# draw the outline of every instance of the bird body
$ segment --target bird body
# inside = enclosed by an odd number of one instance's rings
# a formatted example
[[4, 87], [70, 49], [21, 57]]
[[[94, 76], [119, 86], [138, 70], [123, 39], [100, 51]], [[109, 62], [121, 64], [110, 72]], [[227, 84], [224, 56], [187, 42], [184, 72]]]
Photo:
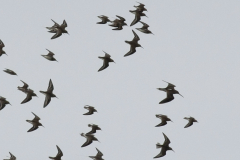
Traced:
[[22, 80], [20, 81], [24, 84], [21, 88], [20, 86], [16, 87], [19, 88], [17, 89], [25, 93], [27, 93], [28, 89], [28, 87], [29, 85], [23, 81]]
[[25, 120], [28, 122], [32, 124], [33, 125], [32, 128], [31, 128], [26, 132], [30, 132], [35, 130], [38, 129], [39, 126], [43, 126], [39, 121], [40, 119], [37, 115], [32, 112], [33, 115], [35, 116], [33, 120]]
[[97, 57], [103, 60], [103, 65], [98, 71], [98, 72], [103, 70], [107, 68], [109, 66], [109, 62], [114, 62], [115, 63], [113, 59], [111, 59], [111, 56], [107, 53], [103, 51], [105, 54], [105, 56], [103, 57]]
[[153, 158], [158, 158], [162, 157], [166, 155], [166, 151], [171, 150], [173, 151], [174, 150], [170, 147], [169, 146], [170, 142], [171, 143], [167, 136], [163, 133], [165, 140], [163, 144], [162, 145], [159, 143], [156, 144], [156, 148], [161, 148], [161, 152]]
[[142, 47], [138, 42], [140, 39], [138, 35], [133, 31], [135, 30], [132, 30], [132, 31], [134, 35], [134, 37], [132, 41], [124, 41], [127, 43], [131, 46], [130, 49], [130, 51], [124, 55], [124, 57], [134, 54], [136, 51], [136, 47]]
[[172, 120], [165, 115], [164, 115], [159, 114], [155, 116], [163, 121], [159, 124], [154, 127], [158, 127], [163, 126], [167, 124], [167, 121], [171, 121]]
[[135, 28], [138, 30], [143, 33], [150, 34], [154, 34], [149, 30], [148, 29], [149, 25], [143, 22], [139, 21], [139, 22], [143, 24], [142, 28]]
[[174, 98], [173, 94], [178, 94], [183, 97], [178, 91], [173, 88], [176, 86], [168, 82], [164, 81], [164, 82], [168, 83], [168, 86], [165, 88], [156, 88], [159, 90], [163, 91], [167, 93], [167, 97], [160, 102], [158, 103], [161, 104], [166, 103], [172, 101]]
[[44, 107], [43, 105], [44, 109], [50, 102], [52, 97], [56, 97], [57, 98], [55, 94], [53, 94], [54, 87], [52, 82], [50, 78], [49, 85], [47, 91], [41, 91], [39, 92], [45, 95]]
[[50, 61], [57, 61], [54, 57], [55, 54], [49, 50], [47, 49], [46, 50], [50, 52], [46, 55], [42, 55], [42, 56]]
[[51, 31], [48, 32], [52, 33], [56, 33], [55, 34], [51, 39], [54, 39], [59, 37], [63, 34], [61, 33], [67, 33], [68, 35], [68, 31], [65, 29], [67, 26], [67, 24], [65, 20], [64, 20], [62, 24], [60, 25], [53, 20], [52, 20], [54, 23], [55, 24], [51, 27], [45, 27]]
[[98, 141], [98, 140], [95, 136], [91, 134], [87, 134], [81, 133], [80, 135], [86, 138], [86, 142], [80, 147], [84, 147], [89, 145], [94, 141]]
[[111, 30], [122, 30], [123, 28], [123, 26], [127, 25], [125, 22], [125, 18], [124, 18], [120, 16], [116, 15], [116, 17], [120, 18], [119, 19], [115, 19], [115, 20], [111, 22], [113, 23], [108, 26], [116, 27], [118, 27]]
[[50, 159], [57, 160], [61, 160], [61, 158], [63, 155], [63, 153], [60, 148], [56, 145], [58, 152], [56, 156], [54, 157], [49, 157]]
[[183, 128], [187, 128], [193, 125], [193, 122], [198, 122], [195, 118], [191, 117], [187, 118], [188, 117], [183, 118], [189, 121], [188, 124]]
[[36, 96], [37, 98], [37, 96], [32, 89], [27, 89], [29, 90], [26, 90], [25, 94], [26, 92], [27, 96], [21, 103], [22, 104], [29, 102], [32, 98], [34, 96]]
[[17, 75], [15, 72], [9, 69], [7, 69], [3, 70], [3, 71], [11, 75]]
[[92, 106], [87, 105], [83, 107], [88, 110], [90, 110], [86, 113], [82, 115], [91, 115], [95, 112], [97, 112], [97, 110]]
[[106, 24], [107, 22], [111, 22], [108, 18], [107, 16], [102, 15], [97, 17], [99, 18], [103, 21], [99, 22], [96, 23], [98, 24]]

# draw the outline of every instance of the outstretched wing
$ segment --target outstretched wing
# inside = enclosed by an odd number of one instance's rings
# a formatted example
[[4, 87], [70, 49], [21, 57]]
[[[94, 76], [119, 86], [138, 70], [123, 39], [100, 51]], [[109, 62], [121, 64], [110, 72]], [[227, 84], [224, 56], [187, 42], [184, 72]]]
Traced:
[[130, 50], [129, 52], [124, 55], [124, 57], [134, 54], [136, 51], [136, 47], [135, 47], [131, 45]]
[[64, 20], [61, 26], [61, 28], [66, 28], [67, 26], [67, 24], [65, 20]]
[[135, 15], [135, 17], [130, 26], [133, 26], [134, 25], [141, 20], [140, 13], [140, 12], [136, 10], [134, 13]]
[[32, 93], [28, 92], [26, 98], [20, 103], [23, 104], [29, 102], [32, 98]]
[[57, 159], [57, 157], [60, 158], [63, 156], [63, 152], [61, 150], [58, 146], [56, 146], [58, 150], [58, 152], [56, 156]]
[[171, 143], [168, 137], [163, 133], [165, 140], [163, 144], [163, 146], [167, 146]]
[[57, 28], [53, 28], [55, 29], [51, 31], [55, 33], [55, 35], [50, 39], [54, 39], [60, 37], [62, 34], [62, 30]]
[[183, 128], [187, 128], [193, 125], [193, 121], [189, 119], [189, 121], [185, 127]]
[[167, 97], [160, 102], [158, 103], [161, 104], [166, 103], [171, 101], [175, 98], [174, 97], [172, 93], [168, 93], [167, 91]]
[[143, 24], [142, 29], [148, 29], [149, 25], [141, 21], [139, 22]]
[[28, 132], [30, 132], [35, 130], [39, 128], [38, 127], [37, 125], [32, 125], [34, 126], [27, 131]]
[[88, 137], [86, 141], [81, 147], [84, 147], [89, 145], [93, 142], [91, 138]]
[[50, 92], [51, 92], [55, 89], [54, 88], [53, 84], [50, 78], [49, 85], [47, 91]]
[[156, 127], [158, 127], [166, 125], [168, 123], [166, 121], [162, 121], [161, 123], [155, 126]]
[[103, 70], [107, 68], [109, 66], [109, 62], [107, 60], [103, 59], [103, 65], [98, 71], [98, 72]]
[[162, 157], [166, 155], [166, 149], [164, 148], [162, 148], [160, 153], [153, 158], [158, 158]]

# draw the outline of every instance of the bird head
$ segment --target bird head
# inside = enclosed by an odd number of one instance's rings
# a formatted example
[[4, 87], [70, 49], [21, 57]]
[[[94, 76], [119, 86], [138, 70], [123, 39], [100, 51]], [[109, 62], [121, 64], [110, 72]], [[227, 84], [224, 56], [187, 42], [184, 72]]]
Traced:
[[175, 90], [175, 94], [178, 94], [183, 97], [179, 92]]
[[92, 125], [90, 124], [88, 124], [88, 127], [92, 127]]
[[84, 133], [79, 134], [84, 137], [85, 137]]
[[143, 16], [147, 17], [145, 13], [142, 13], [142, 17]]
[[197, 123], [199, 122], [195, 119], [193, 119], [193, 122], [197, 122]]
[[2, 54], [6, 54], [7, 55], [5, 51], [2, 50]]

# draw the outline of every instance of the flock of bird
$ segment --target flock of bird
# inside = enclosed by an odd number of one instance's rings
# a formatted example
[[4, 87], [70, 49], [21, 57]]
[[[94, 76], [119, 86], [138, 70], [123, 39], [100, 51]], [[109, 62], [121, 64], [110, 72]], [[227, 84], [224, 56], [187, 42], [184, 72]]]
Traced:
[[[135, 28], [139, 31], [146, 34], [154, 34], [148, 29], [149, 25], [141, 21], [140, 22], [142, 15], [147, 17], [144, 11], [147, 11], [144, 4], [137, 2], [140, 4], [137, 6], [133, 6], [137, 9], [129, 11], [135, 15], [135, 17], [130, 26], [132, 26], [139, 22], [143, 24], [142, 28]], [[102, 21], [96, 24], [105, 24], [109, 22], [112, 24], [108, 25], [115, 28], [111, 30], [122, 30], [123, 26], [127, 25], [125, 22], [125, 18], [117, 15], [117, 19], [110, 21], [107, 16], [102, 15], [98, 16]], [[52, 27], [46, 27], [50, 33], [54, 33], [51, 39], [59, 38], [63, 33], [69, 33], [66, 29], [67, 25], [65, 19], [61, 25], [53, 20], [54, 24]], [[166, 92], [167, 96], [166, 98], [159, 102], [159, 104], [163, 104], [172, 101], [174, 98], [173, 94], [178, 94], [183, 97], [175, 88], [176, 86], [168, 82], [164, 81], [169, 85], [165, 88], [157, 88], [158, 90]], [[94, 124], [88, 124], [88, 127], [91, 127], [91, 131], [84, 133], [79, 134], [86, 138], [86, 142], [81, 147], [85, 147], [89, 145], [94, 141], [99, 141], [94, 135], [96, 131], [102, 129], [98, 125]], [[53, 94], [54, 87], [51, 79], [50, 78], [47, 91], [41, 91], [39, 92], [45, 95], [45, 100], [43, 105], [44, 109], [51, 102], [51, 98], [57, 98], [55, 94]], [[26, 98], [20, 103], [22, 104], [26, 103], [32, 100], [32, 97], [37, 97], [37, 96], [32, 89], [30, 89], [28, 84], [21, 80], [24, 86], [16, 88], [26, 94]], [[164, 138], [165, 140], [163, 144], [157, 143], [155, 148], [161, 148], [160, 153], [153, 158], [158, 158], [162, 157], [166, 155], [166, 151], [170, 150], [174, 151], [170, 146], [169, 148], [170, 141], [168, 137], [163, 133]], [[140, 39], [138, 35], [132, 30], [134, 37], [132, 41], [124, 41], [130, 45], [130, 51], [124, 55], [124, 57], [132, 55], [136, 52], [136, 47], [142, 47], [138, 42]], [[32, 112], [34, 116], [33, 120], [25, 120], [33, 125], [27, 132], [31, 132], [37, 130], [39, 126], [44, 126], [39, 122], [40, 118], [36, 114]], [[103, 60], [103, 66], [97, 71], [102, 71], [108, 67], [110, 62], [114, 62], [114, 61], [109, 54], [103, 51], [106, 55], [103, 57], [97, 57]], [[161, 119], [161, 123], [154, 127], [161, 127], [167, 124], [167, 121], [172, 121], [167, 115], [157, 114], [156, 117]], [[91, 115], [98, 111], [92, 106], [87, 105], [83, 107], [89, 111], [82, 115]], [[0, 110], [2, 110], [7, 104], [11, 105], [9, 101], [5, 98], [1, 96], [0, 99]], [[88, 156], [94, 160], [103, 160], [102, 156], [103, 156], [102, 152], [96, 148], [97, 152], [96, 156]], [[55, 54], [47, 49], [49, 53], [46, 55], [41, 55], [45, 58], [50, 61], [57, 61], [53, 56]], [[61, 160], [63, 153], [60, 148], [56, 145], [58, 152], [56, 157], [49, 157], [50, 159], [57, 160]], [[190, 117], [183, 118], [189, 121], [184, 128], [187, 128], [193, 125], [193, 122], [197, 122], [196, 118]], [[7, 55], [3, 49], [5, 47], [4, 43], [0, 39], [0, 57], [4, 54]], [[6, 69], [3, 71], [11, 75], [17, 75], [15, 72], [9, 69]], [[9, 152], [10, 154], [10, 160], [16, 160], [16, 158], [13, 154]]]

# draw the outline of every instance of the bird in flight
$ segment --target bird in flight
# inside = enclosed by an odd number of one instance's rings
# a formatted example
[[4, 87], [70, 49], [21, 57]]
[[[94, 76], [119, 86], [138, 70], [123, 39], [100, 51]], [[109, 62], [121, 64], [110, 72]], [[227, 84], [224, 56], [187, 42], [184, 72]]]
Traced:
[[57, 157], [49, 157], [50, 159], [57, 160], [61, 160], [61, 158], [63, 155], [63, 153], [60, 148], [56, 145], [58, 152], [56, 156]]
[[10, 157], [10, 159], [3, 159], [6, 160], [16, 160], [16, 157], [10, 152], [9, 151]]
[[89, 145], [94, 141], [98, 141], [98, 140], [95, 136], [91, 134], [87, 134], [81, 133], [80, 135], [86, 138], [86, 142], [80, 147], [84, 147]]
[[158, 114], [155, 116], [163, 121], [159, 124], [154, 127], [158, 127], [163, 126], [167, 124], [167, 121], [171, 121], [171, 119], [166, 116], [167, 115]]
[[28, 122], [32, 124], [33, 125], [32, 128], [31, 128], [26, 132], [31, 132], [37, 129], [38, 129], [39, 126], [45, 127], [39, 122], [40, 119], [37, 115], [32, 112], [33, 115], [35, 116], [33, 120], [25, 120]]
[[69, 34], [67, 30], [65, 29], [67, 26], [67, 24], [65, 20], [64, 20], [62, 24], [60, 25], [56, 22], [53, 20], [52, 20], [54, 23], [55, 24], [51, 27], [45, 27], [50, 30], [47, 32], [54, 33], [55, 33], [52, 37], [51, 39], [54, 39], [59, 37], [63, 34], [61, 33], [65, 33]]
[[162, 145], [159, 143], [156, 144], [156, 148], [161, 148], [161, 152], [153, 158], [158, 158], [162, 157], [166, 155], [166, 151], [171, 150], [173, 151], [174, 150], [170, 147], [169, 146], [170, 142], [171, 143], [168, 137], [163, 133], [165, 140], [163, 144]]
[[96, 149], [98, 153], [97, 152], [96, 156], [88, 156], [94, 160], [104, 160], [102, 157], [103, 155], [101, 151], [99, 151], [96, 147]]
[[39, 92], [45, 95], [44, 107], [43, 105], [44, 109], [50, 102], [52, 97], [56, 97], [57, 98], [55, 94], [53, 94], [54, 87], [52, 82], [50, 78], [49, 85], [47, 91], [41, 91]]
[[178, 91], [173, 88], [176, 87], [176, 86], [168, 82], [164, 81], [164, 82], [168, 83], [168, 86], [165, 88], [156, 88], [159, 90], [163, 91], [167, 93], [167, 97], [160, 102], [158, 103], [161, 104], [166, 103], [172, 101], [174, 98], [173, 94], [178, 94], [183, 97]]
[[85, 105], [84, 108], [88, 110], [90, 110], [86, 113], [82, 115], [91, 115], [95, 112], [97, 112], [97, 111], [93, 106]]
[[107, 53], [103, 51], [105, 54], [105, 56], [103, 57], [97, 57], [103, 60], [103, 65], [98, 71], [98, 72], [103, 70], [107, 68], [108, 67], [110, 62], [114, 62], [115, 63], [113, 59], [111, 59], [111, 56]]
[[49, 53], [46, 55], [40, 55], [42, 56], [48, 60], [51, 61], [57, 61], [58, 62], [54, 57], [55, 54], [49, 50], [47, 49], [46, 49]]
[[132, 30], [132, 31], [134, 35], [134, 37], [132, 41], [124, 41], [130, 45], [130, 50], [126, 55], [125, 53], [124, 57], [134, 54], [136, 51], [136, 47], [142, 47], [143, 48], [138, 42], [140, 39], [138, 35], [133, 31], [135, 30]]
[[193, 122], [198, 122], [195, 118], [191, 117], [187, 118], [186, 116], [184, 119], [188, 120], [188, 124], [183, 128], [187, 128], [193, 125]]

